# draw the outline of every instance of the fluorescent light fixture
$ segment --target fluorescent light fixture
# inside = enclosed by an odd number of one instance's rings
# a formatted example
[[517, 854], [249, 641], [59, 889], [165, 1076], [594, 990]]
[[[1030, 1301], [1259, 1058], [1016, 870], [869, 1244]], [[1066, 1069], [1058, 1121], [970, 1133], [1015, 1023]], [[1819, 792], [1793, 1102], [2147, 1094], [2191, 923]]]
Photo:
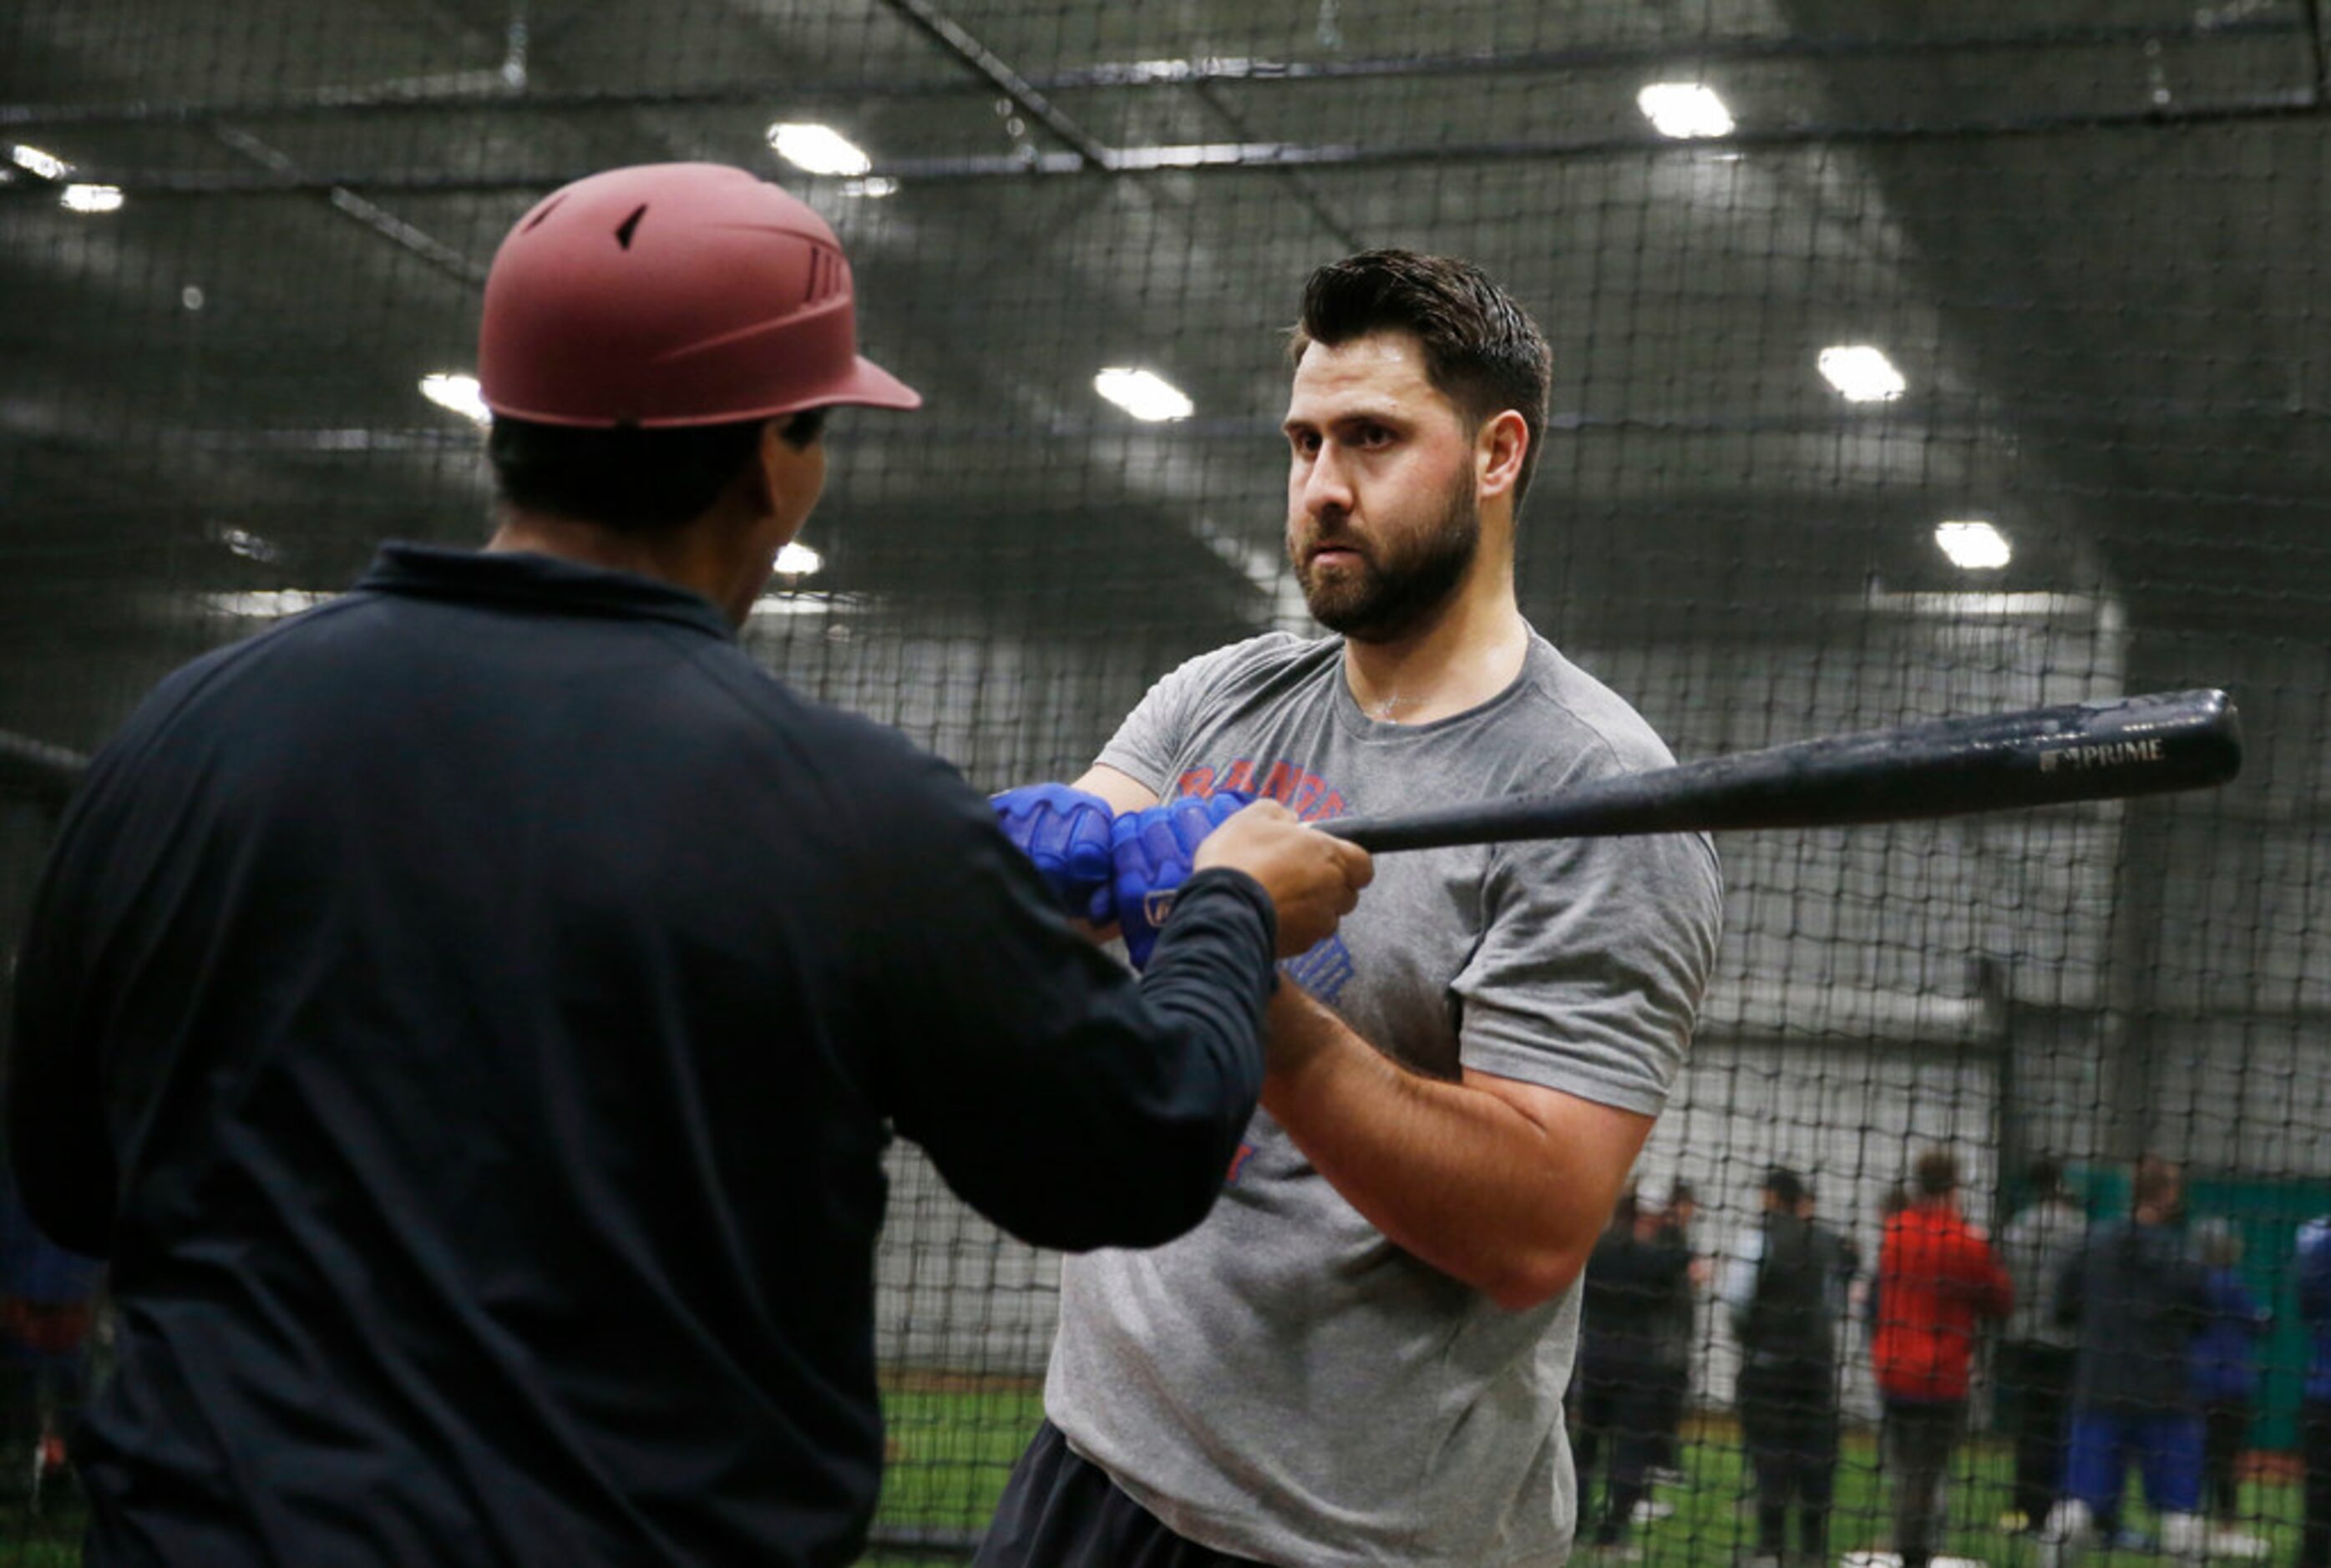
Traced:
[[1174, 421], [1190, 417], [1195, 407], [1190, 399], [1170, 383], [1148, 370], [1119, 366], [1103, 368], [1094, 378], [1095, 391], [1137, 419], [1148, 422]]
[[772, 147], [785, 159], [808, 173], [829, 176], [864, 176], [873, 166], [868, 155], [829, 126], [807, 123], [775, 123], [767, 128], [767, 138]]
[[1908, 386], [1904, 377], [1879, 348], [1868, 345], [1832, 346], [1821, 350], [1817, 361], [1820, 373], [1850, 402], [1884, 402], [1900, 397]]
[[785, 545], [775, 558], [774, 570], [780, 575], [797, 576], [813, 574], [822, 569], [823, 559], [821, 553], [794, 540]]
[[319, 591], [289, 589], [203, 594], [199, 598], [205, 607], [217, 613], [242, 618], [273, 619], [299, 613], [330, 601], [334, 594]]
[[219, 539], [232, 553], [245, 558], [263, 562], [272, 562], [278, 559], [280, 552], [275, 545], [262, 537], [240, 528], [227, 527], [218, 535]]
[[881, 176], [846, 179], [840, 187], [842, 194], [847, 196], [878, 199], [894, 195], [899, 190], [899, 181]]
[[71, 211], [85, 214], [101, 214], [118, 211], [124, 204], [124, 194], [118, 186], [100, 184], [71, 184], [64, 187], [60, 197], [61, 205]]
[[1736, 125], [1721, 98], [1704, 84], [1685, 82], [1660, 82], [1644, 86], [1636, 96], [1640, 109], [1661, 135], [1680, 139], [1719, 138], [1731, 134]]
[[754, 618], [841, 617], [872, 609], [877, 603], [871, 596], [857, 594], [807, 590], [798, 590], [765, 594], [756, 600], [749, 613]]
[[461, 373], [431, 373], [421, 377], [418, 385], [423, 395], [438, 405], [482, 425], [490, 422], [491, 414], [482, 397], [480, 384], [475, 376]]
[[1940, 522], [1935, 531], [1936, 541], [1945, 555], [1955, 565], [1966, 570], [1993, 570], [2006, 566], [2012, 557], [2009, 541], [1989, 520], [1964, 519]]
[[59, 180], [71, 174], [75, 166], [41, 148], [17, 143], [12, 147], [11, 159], [18, 166], [43, 179]]

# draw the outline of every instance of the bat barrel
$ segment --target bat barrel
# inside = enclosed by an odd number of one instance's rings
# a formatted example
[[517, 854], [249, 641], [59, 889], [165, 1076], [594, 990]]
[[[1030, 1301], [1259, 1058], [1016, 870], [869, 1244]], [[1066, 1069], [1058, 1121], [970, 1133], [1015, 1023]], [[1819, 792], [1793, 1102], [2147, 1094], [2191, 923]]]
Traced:
[[1319, 825], [1375, 852], [1525, 839], [1832, 826], [1936, 817], [2208, 787], [2236, 776], [2241, 755], [2238, 715], [2224, 691], [2206, 689], [1932, 722], [1894, 730], [1820, 739], [1598, 781], [1556, 794], [1514, 797], [1393, 817], [1342, 819]]
[[60, 806], [70, 797], [87, 765], [87, 758], [67, 748], [8, 731], [0, 731], [0, 794], [26, 796], [53, 807]]

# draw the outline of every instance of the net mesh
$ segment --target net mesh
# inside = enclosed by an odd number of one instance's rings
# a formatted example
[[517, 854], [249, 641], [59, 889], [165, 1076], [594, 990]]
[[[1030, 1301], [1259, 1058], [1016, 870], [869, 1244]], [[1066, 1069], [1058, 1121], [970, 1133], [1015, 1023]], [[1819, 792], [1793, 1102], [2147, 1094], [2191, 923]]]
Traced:
[[[744, 634], [753, 655], [799, 689], [896, 725], [988, 786], [1078, 774], [1152, 679], [1191, 654], [1307, 618], [1281, 559], [1283, 331], [1311, 266], [1390, 243], [1471, 257], [1533, 309], [1555, 347], [1555, 414], [1522, 531], [1519, 594], [1534, 624], [1638, 707], [1683, 758], [1945, 716], [2205, 685], [2234, 692], [2250, 748], [2241, 782], [2209, 795], [1884, 828], [1727, 837], [1726, 940], [1696, 1044], [1638, 1172], [1698, 1195], [1684, 1245], [1709, 1265], [1679, 1309], [1660, 1402], [1581, 1408], [1589, 1531], [1615, 1488], [1627, 1537], [1660, 1562], [1727, 1563], [1760, 1547], [1753, 1460], [1770, 1457], [1732, 1307], [1774, 1164], [1804, 1176], [1817, 1219], [1860, 1254], [1833, 1303], [1839, 1456], [1827, 1554], [1897, 1551], [1918, 1455], [1883, 1448], [1867, 1326], [1884, 1206], [1926, 1150], [1956, 1155], [1966, 1212], [1995, 1229], [2031, 1202], [2030, 1161], [2059, 1157], [2092, 1219], [2126, 1212], [2129, 1162], [2150, 1152], [2186, 1166], [2188, 1212], [2228, 1223], [2238, 1278], [2273, 1316], [2215, 1428], [2234, 1487], [2207, 1499], [2217, 1554], [2288, 1557], [2298, 1544], [2309, 1326], [2293, 1287], [2296, 1227], [2331, 1203], [2326, 872], [2331, 545], [2325, 257], [2331, 182], [2320, 18], [2292, 0], [1855, 5], [1827, 0], [1071, 5], [1025, 0], [383, 0], [323, 7], [268, 0], [16, 0], [0, 23], [0, 341], [12, 373], [0, 396], [0, 934], [14, 946], [68, 752], [98, 746], [165, 670], [346, 585], [383, 537], [475, 541], [489, 504], [479, 436], [453, 378], [468, 372], [483, 268], [510, 222], [556, 184], [612, 164], [707, 157], [758, 169], [818, 205], [852, 252], [866, 351], [927, 393], [923, 414], [839, 418], [828, 498], [805, 537], [822, 561], [771, 585]], [[876, 1552], [956, 1551], [975, 1537], [1038, 1413], [1057, 1268], [973, 1217], [902, 1147], [880, 1273], [892, 1456]], [[83, 1345], [39, 1338], [46, 1263], [19, 1225], [0, 1267], [0, 1472], [20, 1561], [70, 1560], [71, 1477], [35, 1451], [69, 1423]], [[2014, 1554], [2015, 1435], [2047, 1394], [2016, 1343], [1982, 1355], [1964, 1431], [1944, 1461], [1938, 1548], [1991, 1563]], [[1147, 368], [1187, 394], [1186, 417], [1146, 423], [1095, 394], [1105, 367]], [[865, 154], [813, 173], [780, 154], [779, 126], [828, 126]], [[1963, 566], [1939, 547], [1940, 524], [1989, 523], [2012, 558]], [[1875, 348], [1900, 385], [1831, 379], [1824, 349]], [[2134, 1490], [2117, 1528], [2162, 1536]], [[1671, 1219], [1611, 1242], [1676, 1246]], [[1676, 1481], [1628, 1492], [1652, 1457]]]

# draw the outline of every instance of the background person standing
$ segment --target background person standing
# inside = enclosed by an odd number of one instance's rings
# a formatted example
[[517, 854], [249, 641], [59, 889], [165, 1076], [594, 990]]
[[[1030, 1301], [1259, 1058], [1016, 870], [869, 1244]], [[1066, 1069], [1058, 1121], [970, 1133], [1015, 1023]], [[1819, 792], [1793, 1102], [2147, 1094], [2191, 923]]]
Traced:
[[1795, 1171], [1776, 1165], [1766, 1174], [1761, 1189], [1762, 1221], [1727, 1270], [1722, 1294], [1742, 1351], [1737, 1398], [1742, 1432], [1756, 1488], [1756, 1560], [1775, 1564], [1787, 1554], [1787, 1515], [1793, 1506], [1797, 1512], [1797, 1548], [1803, 1561], [1824, 1562], [1839, 1449], [1836, 1347], [1852, 1264], [1845, 1242], [1811, 1218], [1811, 1192]]
[[2253, 1294], [2238, 1269], [2242, 1254], [2241, 1238], [2227, 1221], [2212, 1218], [2194, 1226], [2194, 1246], [2205, 1271], [2206, 1316], [2191, 1350], [2194, 1392], [2201, 1404], [2204, 1429], [2203, 1466], [2204, 1508], [2210, 1523], [2209, 1552], [2212, 1555], [2250, 1557], [2265, 1554], [2268, 1542], [2240, 1528], [2240, 1467], [2254, 1417], [2259, 1378], [2259, 1345], [2272, 1323], [2272, 1314]]
[[2014, 1461], [2012, 1529], [2036, 1531], [2043, 1525], [2056, 1500], [2062, 1476], [2069, 1396], [2077, 1342], [2075, 1329], [2058, 1321], [2054, 1312], [2056, 1286], [2065, 1268], [2085, 1242], [2088, 1216], [2065, 1182], [2062, 1162], [2046, 1156], [2032, 1162], [2026, 1175], [2031, 1202], [2015, 1214], [1995, 1240], [1996, 1252], [2013, 1286], [2014, 1302], [2004, 1328], [1997, 1365], [1997, 1383], [2014, 1410]]
[[1983, 1235], [1959, 1213], [1959, 1166], [1949, 1151], [1935, 1148], [1919, 1156], [1913, 1168], [1907, 1207], [1888, 1221], [1881, 1244], [1872, 1360], [1884, 1406], [1883, 1449], [1893, 1495], [1894, 1544], [1904, 1568], [1927, 1568], [1937, 1544], [1943, 1479], [1965, 1419], [1972, 1362], [1982, 1321], [2004, 1316], [2012, 1301], [2012, 1288]]
[[[1662, 1372], [1676, 1310], [1689, 1296], [1689, 1256], [1669, 1242], [1662, 1190], [1647, 1183], [1622, 1199], [1618, 1212], [1591, 1256], [1582, 1288], [1580, 1352], [1572, 1442], [1580, 1517], [1593, 1522], [1589, 1544], [1608, 1547], [1625, 1540], [1641, 1504], [1651, 1497], [1650, 1473], [1661, 1450], [1664, 1387]], [[1607, 1472], [1599, 1508], [1594, 1489], [1598, 1469]]]
[[2203, 1426], [2192, 1373], [2192, 1343], [2206, 1319], [2210, 1302], [2206, 1275], [2176, 1225], [2183, 1202], [2182, 1173], [2174, 1163], [2149, 1155], [2136, 1164], [2128, 1219], [2098, 1227], [2066, 1270], [2057, 1296], [2059, 1316], [2079, 1327], [2069, 1453], [2063, 1487], [2040, 1544], [2042, 1568], [2058, 1568], [2079, 1558], [2098, 1522], [2117, 1516], [2128, 1466], [2139, 1465], [2147, 1502], [2160, 1521], [2162, 1550], [2179, 1561], [2198, 1561], [2206, 1548], [2202, 1516]]

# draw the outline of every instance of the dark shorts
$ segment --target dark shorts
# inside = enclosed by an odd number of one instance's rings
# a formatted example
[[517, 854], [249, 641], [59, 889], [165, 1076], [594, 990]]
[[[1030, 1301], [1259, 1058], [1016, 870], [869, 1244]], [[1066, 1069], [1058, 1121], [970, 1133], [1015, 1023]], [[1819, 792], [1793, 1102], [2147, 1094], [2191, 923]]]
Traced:
[[1106, 1472], [1074, 1453], [1058, 1429], [1044, 1421], [1013, 1471], [988, 1532], [974, 1561], [975, 1568], [1256, 1568], [1251, 1560], [1227, 1555], [1178, 1536], [1116, 1486]]

